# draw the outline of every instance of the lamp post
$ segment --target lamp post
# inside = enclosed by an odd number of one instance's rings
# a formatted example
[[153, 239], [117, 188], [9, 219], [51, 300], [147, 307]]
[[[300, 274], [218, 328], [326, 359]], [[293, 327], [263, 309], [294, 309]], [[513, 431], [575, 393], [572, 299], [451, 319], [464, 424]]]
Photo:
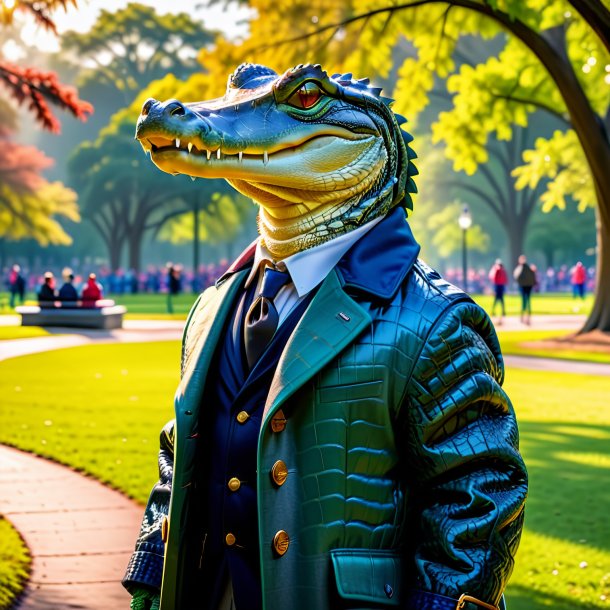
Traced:
[[468, 205], [464, 205], [461, 213], [458, 219], [458, 223], [462, 231], [462, 260], [463, 282], [463, 288], [466, 293], [468, 289], [468, 280], [467, 275], [468, 271], [467, 264], [467, 231], [472, 225], [472, 219]]

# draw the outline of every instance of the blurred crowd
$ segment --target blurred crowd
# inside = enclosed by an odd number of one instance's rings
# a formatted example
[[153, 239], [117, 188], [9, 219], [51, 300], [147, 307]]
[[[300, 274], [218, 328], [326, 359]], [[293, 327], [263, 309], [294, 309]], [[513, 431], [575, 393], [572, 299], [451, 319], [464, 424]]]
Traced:
[[[104, 295], [115, 295], [149, 293], [176, 294], [183, 292], [198, 293], [214, 283], [225, 271], [229, 263], [225, 259], [217, 263], [201, 264], [195, 274], [192, 268], [186, 268], [179, 264], [168, 263], [162, 267], [150, 265], [142, 272], [120, 269], [113, 271], [104, 266], [94, 267], [89, 266], [83, 271], [68, 270], [72, 277], [71, 283], [79, 296], [86, 287], [91, 274], [95, 274], [95, 281]], [[541, 273], [533, 263], [529, 265], [535, 277], [532, 292], [572, 292], [576, 298], [594, 290], [595, 280], [595, 268], [588, 268], [579, 262], [572, 266], [549, 267]], [[53, 277], [64, 277], [65, 283], [66, 269], [27, 270], [14, 265], [3, 270], [5, 289], [11, 294], [11, 305], [22, 299], [25, 294], [34, 292], [38, 294], [49, 278], [49, 274]], [[492, 270], [480, 268], [468, 270], [468, 292], [475, 294], [498, 294]], [[503, 291], [520, 291], [519, 283], [515, 277], [513, 269], [508, 269]], [[461, 269], [449, 268], [443, 273], [447, 280], [457, 285], [463, 285]]]
[[[536, 275], [536, 284], [533, 292], [550, 292], [554, 293], [573, 292], [573, 276], [576, 268], [582, 269], [585, 274], [585, 280], [583, 286], [585, 293], [593, 292], [595, 287], [595, 267], [586, 268], [581, 262], [571, 266], [565, 265], [550, 267], [541, 272], [534, 264], [530, 265]], [[480, 268], [476, 269], [470, 268], [468, 272], [468, 292], [475, 294], [493, 294], [493, 284], [489, 277], [489, 269]], [[448, 268], [443, 275], [450, 282], [457, 285], [463, 285], [462, 278], [462, 270], [457, 268]], [[512, 279], [513, 269], [508, 269], [509, 280], [508, 289], [518, 290], [517, 282]]]
[[[11, 306], [17, 301], [22, 301], [26, 293], [40, 293], [41, 288], [52, 278], [63, 278], [65, 284], [66, 275], [72, 275], [71, 283], [78, 295], [81, 295], [91, 274], [95, 275], [96, 281], [104, 295], [115, 295], [149, 293], [177, 294], [181, 292], [191, 292], [197, 294], [215, 282], [224, 272], [229, 264], [224, 259], [216, 264], [200, 265], [196, 274], [192, 269], [186, 268], [179, 264], [168, 263], [161, 267], [151, 265], [138, 274], [133, 270], [120, 269], [113, 271], [104, 266], [94, 267], [89, 265], [86, 271], [74, 270], [67, 268], [36, 270], [22, 269], [18, 264], [3, 270], [4, 287], [11, 295]], [[59, 292], [61, 285], [53, 288]]]

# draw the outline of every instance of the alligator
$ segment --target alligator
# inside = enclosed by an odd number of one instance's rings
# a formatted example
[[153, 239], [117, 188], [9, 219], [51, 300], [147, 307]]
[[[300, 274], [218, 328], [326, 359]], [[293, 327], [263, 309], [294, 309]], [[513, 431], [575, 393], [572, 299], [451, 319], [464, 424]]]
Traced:
[[350, 73], [328, 75], [319, 64], [299, 65], [280, 75], [268, 67], [256, 64], [241, 64], [229, 78], [225, 95], [220, 98], [194, 103], [183, 103], [175, 99], [162, 102], [150, 98], [144, 103], [136, 128], [136, 137], [157, 167], [173, 175], [184, 174], [194, 178], [224, 178], [237, 190], [259, 205], [259, 231], [265, 245], [276, 261], [322, 243], [383, 215], [396, 206], [411, 210], [413, 206], [411, 194], [417, 192], [413, 177], [418, 173], [412, 161], [417, 156], [409, 144], [414, 138], [401, 127], [407, 120], [391, 110], [392, 99], [382, 96], [380, 88], [372, 86], [367, 78], [355, 80]]

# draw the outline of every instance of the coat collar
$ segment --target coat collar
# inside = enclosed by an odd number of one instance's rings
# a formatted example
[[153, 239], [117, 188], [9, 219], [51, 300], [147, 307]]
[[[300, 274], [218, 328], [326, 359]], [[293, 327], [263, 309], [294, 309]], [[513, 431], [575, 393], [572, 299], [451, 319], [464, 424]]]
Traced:
[[[420, 249], [412, 233], [402, 208], [396, 208], [352, 246], [335, 267], [343, 289], [349, 292], [363, 293], [371, 297], [386, 300], [392, 298], [417, 259]], [[254, 258], [257, 240], [248, 246], [215, 285], [219, 286], [233, 274], [251, 266]]]

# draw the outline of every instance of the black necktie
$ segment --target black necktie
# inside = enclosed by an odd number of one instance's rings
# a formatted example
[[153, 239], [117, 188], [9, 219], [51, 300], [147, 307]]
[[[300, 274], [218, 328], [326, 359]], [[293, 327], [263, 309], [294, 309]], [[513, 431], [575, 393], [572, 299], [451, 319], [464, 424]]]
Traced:
[[246, 314], [244, 332], [245, 349], [249, 367], [253, 367], [269, 344], [278, 326], [279, 316], [276, 308], [273, 302], [281, 288], [291, 281], [289, 273], [266, 267], [264, 273], [262, 284], [260, 291]]

